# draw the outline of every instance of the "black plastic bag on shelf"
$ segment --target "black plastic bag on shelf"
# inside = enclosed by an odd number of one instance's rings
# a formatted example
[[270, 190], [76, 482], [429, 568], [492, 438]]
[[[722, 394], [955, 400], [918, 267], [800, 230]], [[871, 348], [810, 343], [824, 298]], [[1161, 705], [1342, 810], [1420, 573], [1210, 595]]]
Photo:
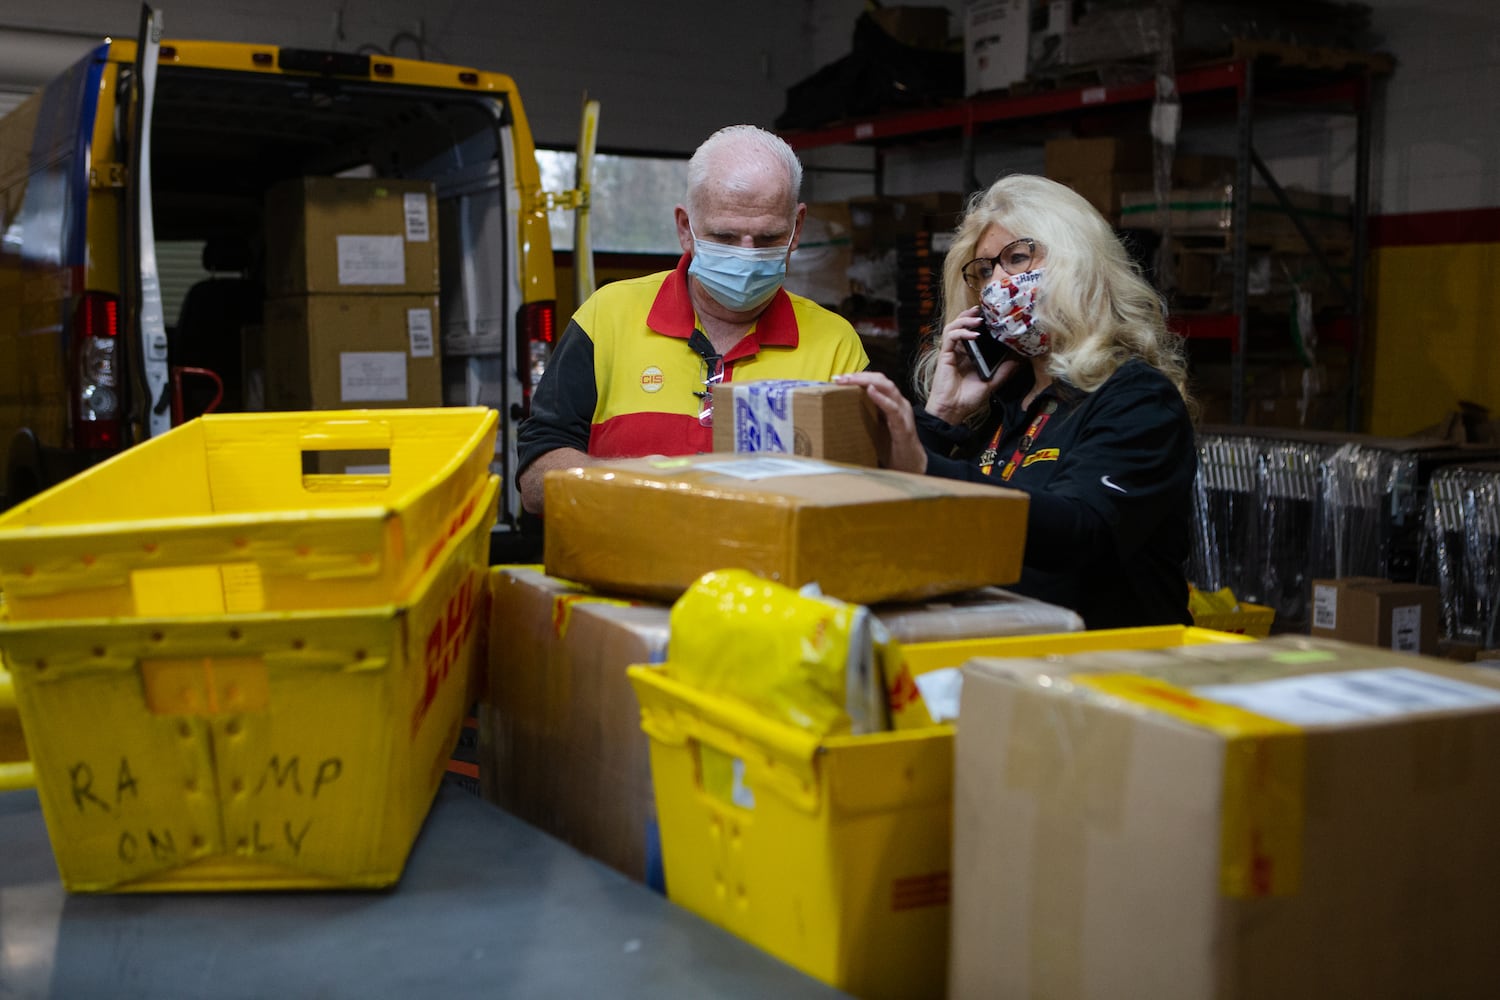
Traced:
[[773, 124], [777, 130], [812, 128], [850, 117], [938, 104], [945, 100], [963, 97], [964, 80], [963, 53], [940, 51], [907, 45], [891, 36], [865, 12], [856, 21], [851, 52], [788, 88], [786, 107]]

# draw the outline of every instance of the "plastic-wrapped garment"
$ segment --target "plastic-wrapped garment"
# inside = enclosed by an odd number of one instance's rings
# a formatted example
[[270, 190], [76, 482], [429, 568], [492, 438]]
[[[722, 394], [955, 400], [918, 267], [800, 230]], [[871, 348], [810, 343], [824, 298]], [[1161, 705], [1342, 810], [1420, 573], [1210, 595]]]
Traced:
[[1419, 460], [1417, 454], [1374, 448], [1351, 442], [1337, 449], [1325, 462], [1323, 518], [1324, 530], [1332, 561], [1326, 573], [1320, 570], [1318, 574], [1339, 578], [1350, 576], [1373, 576], [1394, 579], [1411, 579], [1415, 571], [1407, 551], [1418, 527], [1421, 513], [1418, 486]]
[[1453, 639], [1478, 643], [1482, 649], [1500, 646], [1500, 550], [1500, 465], [1459, 466], [1438, 469], [1429, 482], [1423, 527], [1423, 578], [1435, 581], [1439, 589], [1443, 634]]
[[1332, 449], [1329, 445], [1227, 435], [1204, 435], [1200, 441], [1200, 466], [1194, 494], [1198, 518], [1189, 575], [1198, 588], [1213, 591], [1228, 587], [1243, 600], [1272, 608], [1283, 630], [1298, 630], [1306, 623], [1310, 580], [1326, 573], [1330, 558], [1322, 518], [1324, 464]]
[[819, 735], [874, 733], [889, 728], [883, 677], [899, 662], [899, 650], [883, 625], [864, 607], [824, 596], [811, 586], [796, 591], [740, 569], [709, 572], [693, 584], [672, 607], [668, 670], [674, 679], [708, 692], [738, 699], [767, 717]]

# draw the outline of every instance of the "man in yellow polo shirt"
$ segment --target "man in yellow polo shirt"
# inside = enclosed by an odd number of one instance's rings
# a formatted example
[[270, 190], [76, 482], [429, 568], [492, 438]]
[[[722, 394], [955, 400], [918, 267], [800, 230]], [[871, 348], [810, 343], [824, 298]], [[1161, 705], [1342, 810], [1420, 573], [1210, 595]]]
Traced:
[[782, 288], [788, 256], [797, 246], [807, 207], [799, 201], [802, 168], [793, 150], [780, 138], [752, 125], [722, 128], [700, 146], [689, 162], [686, 204], [674, 208], [676, 227], [683, 254], [675, 270], [605, 285], [578, 308], [560, 340], [533, 397], [531, 416], [519, 427], [519, 489], [527, 512], [542, 513], [544, 472], [619, 457], [690, 454], [712, 450], [713, 388], [718, 384], [766, 379], [827, 379], [866, 368], [869, 362], [856, 332], [844, 318]]

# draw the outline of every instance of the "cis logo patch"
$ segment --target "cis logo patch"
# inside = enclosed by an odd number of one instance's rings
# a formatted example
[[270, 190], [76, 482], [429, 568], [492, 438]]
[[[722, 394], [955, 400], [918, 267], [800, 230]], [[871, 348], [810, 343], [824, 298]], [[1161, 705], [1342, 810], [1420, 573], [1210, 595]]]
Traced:
[[659, 367], [653, 365], [645, 368], [642, 372], [640, 378], [640, 385], [643, 391], [654, 394], [662, 389], [664, 381], [664, 374]]

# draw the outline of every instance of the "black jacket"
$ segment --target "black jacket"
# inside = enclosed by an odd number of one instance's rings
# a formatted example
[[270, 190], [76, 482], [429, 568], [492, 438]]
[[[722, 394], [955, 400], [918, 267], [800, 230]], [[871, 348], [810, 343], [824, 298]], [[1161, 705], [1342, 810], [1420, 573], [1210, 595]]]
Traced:
[[992, 401], [991, 416], [979, 430], [951, 425], [918, 410], [918, 433], [929, 452], [929, 474], [991, 483], [1028, 492], [1030, 501], [1023, 574], [1013, 591], [1077, 611], [1090, 629], [1190, 623], [1185, 568], [1191, 545], [1193, 485], [1197, 466], [1195, 435], [1186, 406], [1173, 384], [1153, 366], [1132, 359], [1091, 394], [1059, 381], [1042, 391], [1027, 410], [1020, 403], [1034, 382], [1028, 369], [1017, 372]]

